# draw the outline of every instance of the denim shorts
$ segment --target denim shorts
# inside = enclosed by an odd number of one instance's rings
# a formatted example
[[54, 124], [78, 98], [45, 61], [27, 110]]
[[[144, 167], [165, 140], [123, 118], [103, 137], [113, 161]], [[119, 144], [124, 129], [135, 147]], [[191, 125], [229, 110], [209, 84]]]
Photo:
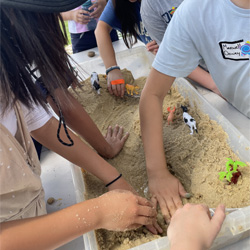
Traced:
[[[83, 51], [93, 48], [97, 47], [97, 44], [94, 32], [94, 30], [92, 30], [87, 32], [75, 34], [71, 33], [71, 37], [72, 47], [73, 53], [77, 53]], [[113, 29], [110, 34], [110, 35], [112, 42], [119, 40], [116, 30]]]

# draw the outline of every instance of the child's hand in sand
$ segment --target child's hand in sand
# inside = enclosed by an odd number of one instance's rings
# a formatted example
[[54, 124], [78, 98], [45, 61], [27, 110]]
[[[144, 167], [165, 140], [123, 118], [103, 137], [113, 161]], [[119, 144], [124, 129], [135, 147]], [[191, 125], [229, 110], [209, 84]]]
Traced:
[[107, 85], [109, 93], [113, 95], [114, 93], [114, 95], [119, 97], [123, 97], [125, 92], [125, 85], [124, 83], [122, 84], [111, 85], [111, 81], [114, 81], [120, 79], [124, 79], [124, 78], [120, 70], [118, 69], [114, 69], [108, 73], [107, 80]]
[[172, 218], [170, 225], [167, 232], [168, 237], [171, 243], [171, 250], [180, 249], [192, 250], [195, 249], [208, 249], [211, 247], [212, 243], [216, 236], [219, 232], [222, 224], [225, 218], [225, 207], [222, 205], [218, 206], [213, 217], [211, 218], [209, 210], [206, 205], [199, 205], [187, 204], [182, 208], [178, 209]]
[[155, 206], [153, 207], [157, 207], [158, 202], [163, 216], [166, 222], [169, 223], [170, 219], [178, 208], [181, 208], [183, 205], [180, 197], [187, 197], [187, 193], [178, 179], [172, 175], [166, 170], [160, 172], [148, 175], [149, 179], [149, 191], [152, 196], [151, 200]]
[[104, 194], [96, 199], [98, 200], [97, 205], [101, 212], [103, 211], [99, 219], [99, 228], [104, 228], [108, 230], [123, 231], [128, 230], [135, 229], [143, 225], [147, 225], [152, 224], [156, 217], [156, 212], [151, 202], [144, 198], [137, 196], [132, 193], [128, 191], [122, 190], [115, 190]]
[[[113, 183], [108, 187], [109, 191], [122, 190], [127, 191], [127, 190], [132, 192], [134, 195], [139, 196], [139, 195], [133, 188], [133, 187], [128, 184], [125, 179], [121, 177], [121, 178]], [[155, 234], [162, 233], [163, 231], [161, 227], [159, 225], [156, 218], [153, 221], [153, 223], [149, 225], [146, 225], [147, 229], [152, 233]], [[156, 207], [154, 207], [155, 213], [157, 213], [156, 211]]]
[[105, 137], [106, 140], [110, 146], [109, 151], [107, 154], [108, 157], [106, 158], [112, 158], [114, 157], [120, 152], [124, 145], [129, 135], [129, 134], [127, 131], [124, 136], [123, 133], [123, 127], [116, 125], [114, 129], [113, 130], [111, 126], [108, 127], [107, 133]]

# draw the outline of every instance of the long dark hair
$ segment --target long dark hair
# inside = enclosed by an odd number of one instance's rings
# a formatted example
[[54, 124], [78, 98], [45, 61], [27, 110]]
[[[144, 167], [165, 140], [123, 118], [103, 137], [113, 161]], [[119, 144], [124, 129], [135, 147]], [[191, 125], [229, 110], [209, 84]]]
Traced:
[[113, 0], [113, 4], [115, 9], [115, 13], [121, 24], [121, 31], [123, 40], [127, 47], [130, 48], [137, 42], [137, 34], [136, 30], [137, 28], [138, 18], [136, 14], [136, 2], [133, 3], [128, 0]]
[[38, 89], [34, 84], [34, 80], [29, 71], [32, 66], [36, 66], [42, 77], [43, 83], [52, 96], [56, 87], [60, 87], [66, 89], [70, 83], [78, 84], [74, 71], [70, 63], [66, 52], [63, 46], [67, 43], [65, 28], [61, 21], [64, 33], [61, 30], [59, 20], [63, 21], [60, 14], [54, 14], [38, 13], [18, 10], [10, 8], [0, 7], [0, 27], [1, 25], [0, 54], [1, 62], [0, 69], [0, 91], [2, 107], [4, 111], [18, 100], [31, 109], [33, 102], [40, 104], [46, 109], [44, 100]]

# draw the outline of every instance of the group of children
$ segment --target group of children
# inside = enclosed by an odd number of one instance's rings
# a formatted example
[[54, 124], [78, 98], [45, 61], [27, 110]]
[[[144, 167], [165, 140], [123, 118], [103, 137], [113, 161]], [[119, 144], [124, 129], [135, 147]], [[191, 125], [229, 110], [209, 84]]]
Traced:
[[[139, 196], [116, 169], [104, 160], [98, 153], [106, 157], [113, 158], [121, 150], [128, 136], [123, 136], [123, 129], [118, 126], [108, 129], [108, 136], [104, 138], [82, 107], [78, 107], [84, 118], [78, 123], [84, 126], [83, 137], [96, 149], [97, 153], [91, 149], [71, 131], [65, 129], [60, 135], [63, 142], [67, 142], [70, 138], [71, 143], [67, 147], [58, 140], [58, 121], [48, 113], [45, 98], [58, 111], [60, 118], [70, 124], [70, 113], [74, 112], [73, 107], [77, 105], [66, 90], [69, 84], [78, 85], [77, 79], [64, 48], [66, 41], [58, 21], [63, 19], [60, 14], [77, 8], [87, 1], [81, 0], [70, 0], [45, 2], [41, 0], [0, 0], [1, 20], [1, 105], [0, 128], [1, 132], [0, 149], [0, 197], [1, 201], [0, 210], [1, 233], [0, 240], [1, 249], [53, 249], [91, 230], [102, 228], [110, 230], [128, 230], [144, 225], [153, 233], [161, 232], [156, 220], [155, 208], [159, 205], [166, 221], [170, 222], [168, 233], [172, 249], [208, 249], [219, 231], [225, 216], [224, 205], [219, 205], [212, 219], [205, 205], [182, 205], [181, 198], [187, 194], [180, 181], [168, 172], [163, 146], [162, 129], [162, 103], [175, 78], [188, 76], [221, 95], [243, 114], [250, 118], [249, 48], [250, 32], [250, 4], [250, 0], [208, 0], [163, 1], [154, 1], [157, 7], [149, 0], [109, 0], [103, 11], [95, 29], [96, 41], [108, 73], [107, 83], [110, 93], [122, 97], [124, 93], [124, 83], [112, 86], [111, 81], [123, 78], [116, 61], [110, 34], [112, 28], [120, 30], [125, 43], [129, 48], [140, 38], [156, 56], [140, 99], [140, 114], [142, 137], [145, 153], [151, 202]], [[46, 147], [60, 154], [70, 161], [101, 179], [110, 191], [99, 197], [72, 206], [52, 214], [46, 215], [46, 208], [40, 176], [41, 168], [30, 135]], [[44, 97], [34, 83], [31, 65], [35, 65], [41, 75], [43, 87], [47, 90], [48, 95]], [[160, 25], [149, 26], [154, 11], [154, 21]], [[79, 134], [78, 128], [72, 128]], [[105, 151], [107, 144], [109, 151]], [[114, 220], [114, 216], [121, 219]]]

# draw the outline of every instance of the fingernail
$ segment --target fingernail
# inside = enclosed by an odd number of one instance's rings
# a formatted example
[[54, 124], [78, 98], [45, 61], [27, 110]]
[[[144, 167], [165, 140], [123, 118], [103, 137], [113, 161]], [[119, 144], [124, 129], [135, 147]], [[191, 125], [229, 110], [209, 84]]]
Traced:
[[170, 218], [166, 216], [164, 216], [164, 218], [167, 224], [171, 223], [170, 222]]
[[220, 206], [221, 209], [225, 210], [225, 206], [226, 205], [222, 204]]
[[185, 198], [189, 199], [190, 198], [193, 196], [191, 193], [186, 193], [185, 196]]

